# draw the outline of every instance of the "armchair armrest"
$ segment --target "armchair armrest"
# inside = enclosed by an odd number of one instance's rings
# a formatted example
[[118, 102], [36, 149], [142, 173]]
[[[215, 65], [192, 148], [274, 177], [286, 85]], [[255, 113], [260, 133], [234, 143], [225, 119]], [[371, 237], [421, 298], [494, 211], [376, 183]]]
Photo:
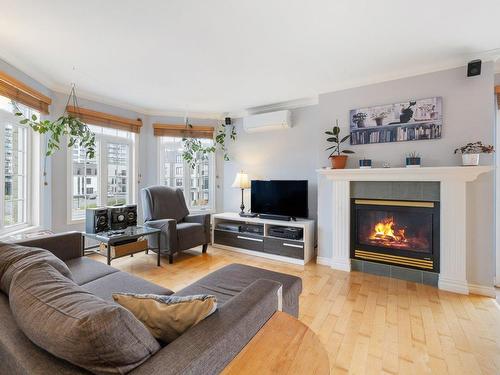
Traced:
[[73, 231], [54, 235], [16, 241], [15, 243], [19, 245], [31, 247], [36, 247], [48, 250], [54, 254], [55, 256], [64, 261], [65, 261], [83, 256], [82, 241], [82, 234], [79, 232]]
[[190, 223], [197, 223], [203, 225], [205, 233], [205, 243], [207, 244], [211, 242], [210, 239], [211, 235], [210, 228], [210, 219], [211, 215], [209, 214], [195, 214], [191, 215], [191, 214], [184, 218], [184, 221]]
[[[160, 249], [169, 252], [175, 252], [177, 248], [177, 228], [176, 230], [177, 222], [175, 219], [160, 219], [158, 220], [151, 220], [144, 223], [144, 226], [159, 229], [161, 230], [161, 240]], [[148, 240], [152, 247], [158, 247], [157, 240], [157, 236], [151, 236]]]
[[224, 368], [242, 349], [278, 309], [279, 305], [279, 295], [281, 291], [282, 285], [275, 281], [260, 279], [252, 283], [239, 294], [231, 299], [210, 316], [193, 327], [130, 373], [131, 375], [162, 374], [177, 374], [204, 375], [219, 374]]

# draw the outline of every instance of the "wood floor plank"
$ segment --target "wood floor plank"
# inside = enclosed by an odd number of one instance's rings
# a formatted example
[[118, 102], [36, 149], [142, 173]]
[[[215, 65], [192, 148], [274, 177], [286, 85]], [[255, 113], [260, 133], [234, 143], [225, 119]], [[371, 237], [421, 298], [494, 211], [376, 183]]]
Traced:
[[[500, 308], [496, 300], [474, 295], [465, 296], [442, 291], [430, 286], [358, 272], [341, 272], [311, 262], [305, 266], [298, 266], [213, 248], [209, 248], [206, 255], [195, 249], [179, 255], [171, 265], [163, 257], [161, 267], [156, 267], [155, 255], [136, 254], [133, 258], [126, 257], [113, 261], [113, 266], [173, 290], [179, 290], [213, 271], [232, 263], [241, 263], [298, 276], [303, 279], [303, 290], [300, 300], [299, 319], [316, 332], [329, 357], [331, 374], [448, 374], [453, 375], [500, 374]], [[93, 255], [94, 260], [106, 261], [101, 256]]]

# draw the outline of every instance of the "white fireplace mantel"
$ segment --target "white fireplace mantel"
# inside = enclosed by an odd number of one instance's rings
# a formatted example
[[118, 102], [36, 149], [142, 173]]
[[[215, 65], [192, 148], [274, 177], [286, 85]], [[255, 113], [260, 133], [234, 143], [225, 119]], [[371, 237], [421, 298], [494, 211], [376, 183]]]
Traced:
[[[434, 181], [440, 183], [440, 262], [439, 289], [468, 294], [469, 288], [466, 276], [466, 245], [467, 241], [466, 220], [466, 183], [473, 181], [480, 175], [492, 170], [492, 166], [481, 166], [463, 167], [453, 166], [451, 167], [391, 168], [355, 169], [320, 169], [316, 172], [331, 181], [332, 201], [330, 215], [332, 223], [318, 223], [320, 231], [322, 225], [332, 225], [332, 256], [330, 262], [332, 268], [345, 271], [351, 271], [350, 252], [350, 181]], [[325, 207], [319, 196], [318, 207]]]
[[488, 172], [492, 170], [492, 166], [471, 166], [467, 167], [455, 166], [447, 167], [431, 167], [409, 168], [382, 168], [360, 169], [337, 169], [325, 168], [317, 170], [318, 174], [325, 175], [329, 180], [342, 181], [433, 181], [441, 182], [447, 180], [457, 180], [465, 182], [473, 181], [481, 174]]

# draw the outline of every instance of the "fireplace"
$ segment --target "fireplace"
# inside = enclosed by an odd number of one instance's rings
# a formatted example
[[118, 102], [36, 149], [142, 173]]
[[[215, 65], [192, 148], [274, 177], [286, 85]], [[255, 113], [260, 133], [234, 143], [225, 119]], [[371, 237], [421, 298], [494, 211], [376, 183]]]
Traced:
[[351, 258], [429, 271], [439, 272], [439, 202], [363, 199], [351, 199]]

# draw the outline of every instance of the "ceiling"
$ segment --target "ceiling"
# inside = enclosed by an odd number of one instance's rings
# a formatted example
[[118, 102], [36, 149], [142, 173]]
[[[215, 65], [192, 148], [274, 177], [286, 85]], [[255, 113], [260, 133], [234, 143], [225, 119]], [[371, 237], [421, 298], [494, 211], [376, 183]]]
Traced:
[[500, 47], [500, 29], [497, 25], [500, 12], [500, 0], [479, 0], [475, 2], [450, 0], [424, 0], [414, 1], [326, 0], [320, 1], [272, 0], [198, 0], [90, 0], [80, 1], [54, 0], [0, 0], [0, 58], [22, 70], [53, 90], [68, 91], [70, 82], [75, 82], [81, 96], [151, 114], [179, 112], [217, 114], [237, 113], [250, 108], [304, 98], [315, 98], [320, 93], [463, 65], [470, 59]]

